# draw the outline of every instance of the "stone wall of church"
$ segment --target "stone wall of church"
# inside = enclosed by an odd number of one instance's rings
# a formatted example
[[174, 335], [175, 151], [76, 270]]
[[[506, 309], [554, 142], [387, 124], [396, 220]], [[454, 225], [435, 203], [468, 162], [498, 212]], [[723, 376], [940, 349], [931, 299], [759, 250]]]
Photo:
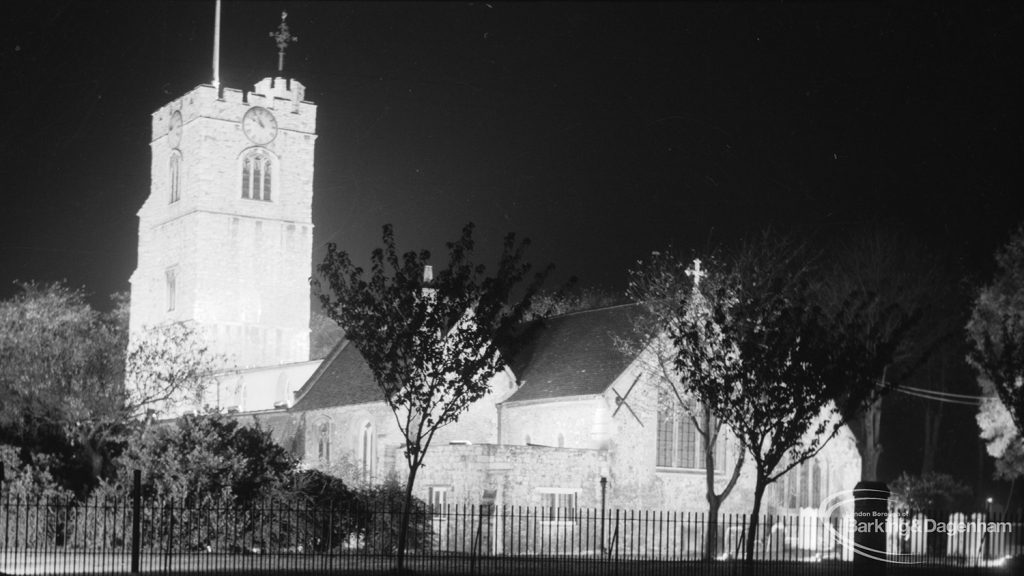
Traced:
[[300, 415], [290, 413], [283, 409], [255, 412], [231, 414], [239, 423], [249, 426], [257, 426], [263, 430], [269, 431], [274, 441], [294, 456], [299, 457], [302, 447], [304, 431], [302, 427], [302, 419]]
[[[396, 472], [400, 478], [404, 478], [403, 442], [392, 412], [388, 406], [381, 402], [306, 411], [302, 415], [303, 438], [301, 457], [306, 466], [323, 470], [342, 478], [348, 482], [380, 482]], [[374, 442], [370, 451], [370, 462], [364, 460], [363, 440], [365, 430], [370, 430]]]
[[600, 478], [608, 471], [605, 451], [534, 446], [483, 444], [478, 445], [445, 445], [432, 448], [418, 477], [415, 489], [417, 495], [426, 500], [432, 487], [441, 487], [448, 491], [448, 504], [480, 504], [485, 490], [498, 490], [496, 505], [529, 506], [545, 506], [544, 494], [554, 491], [576, 494], [578, 507], [600, 507]]
[[202, 212], [193, 216], [199, 223], [199, 244], [207, 247], [198, 261], [198, 281], [192, 317], [207, 329], [212, 343], [218, 344], [217, 352], [227, 356], [228, 364], [243, 367], [272, 365], [308, 360], [310, 255], [312, 248], [312, 227], [278, 220], [250, 219], [216, 213]]
[[[567, 447], [607, 448], [608, 505], [627, 509], [663, 509], [700, 512], [707, 510], [705, 470], [662, 467], [657, 466], [658, 418], [658, 388], [643, 378], [628, 393], [637, 373], [627, 369], [602, 396], [552, 400], [541, 402], [506, 403], [502, 407], [502, 443], [522, 446], [528, 434], [531, 443], [556, 446], [561, 434]], [[827, 444], [817, 458], [825, 471], [820, 491], [823, 497], [832, 492], [851, 489], [859, 479], [860, 458], [849, 430], [844, 428], [837, 437]], [[754, 487], [754, 467], [747, 457], [739, 479], [722, 509], [722, 513], [748, 513], [753, 505]], [[716, 491], [720, 492], [727, 484], [742, 447], [734, 436], [725, 431], [725, 465], [714, 477]], [[772, 499], [773, 489], [769, 488], [765, 500], [765, 510], [777, 511]], [[801, 473], [798, 468], [779, 481], [784, 485]]]
[[498, 410], [496, 406], [511, 394], [514, 390], [514, 379], [508, 371], [502, 371], [495, 375], [488, 384], [489, 392], [482, 398], [473, 403], [467, 410], [460, 415], [457, 421], [438, 430], [434, 437], [433, 445], [443, 445], [453, 442], [467, 442], [477, 444], [487, 443], [493, 444], [498, 442]]
[[600, 397], [574, 397], [540, 402], [523, 402], [509, 403], [502, 406], [502, 443], [512, 445], [532, 444], [555, 447], [595, 449], [600, 447], [600, 440], [594, 437], [595, 422], [599, 419], [599, 405], [604, 403]]
[[[308, 360], [309, 348], [309, 284], [312, 268], [312, 208], [316, 106], [302, 100], [304, 89], [300, 83], [277, 79], [260, 83], [261, 96], [225, 88], [220, 96], [212, 86], [198, 87], [152, 114], [151, 193], [140, 211], [139, 261], [132, 279], [132, 334], [142, 327], [168, 321], [195, 320], [204, 328], [215, 352], [223, 355], [225, 366], [250, 367]], [[246, 111], [256, 104], [273, 111], [279, 129], [274, 140], [259, 148], [271, 157], [272, 171], [270, 201], [242, 198], [242, 159], [256, 148], [243, 134], [240, 122]], [[180, 200], [170, 202], [170, 165], [172, 154], [180, 157]], [[180, 144], [173, 150], [168, 135], [170, 116], [178, 110], [183, 118]], [[176, 270], [175, 310], [167, 311], [167, 270]]]

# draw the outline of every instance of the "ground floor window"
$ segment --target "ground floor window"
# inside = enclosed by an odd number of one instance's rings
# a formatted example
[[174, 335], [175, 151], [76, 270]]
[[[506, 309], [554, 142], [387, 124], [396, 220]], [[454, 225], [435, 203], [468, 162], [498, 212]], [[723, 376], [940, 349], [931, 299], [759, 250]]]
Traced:
[[444, 509], [449, 503], [450, 486], [428, 486], [428, 503], [435, 509]]
[[576, 517], [576, 510], [578, 506], [578, 491], [574, 489], [550, 488], [538, 489], [541, 499], [542, 513], [546, 518], [554, 521], [567, 520], [574, 520]]

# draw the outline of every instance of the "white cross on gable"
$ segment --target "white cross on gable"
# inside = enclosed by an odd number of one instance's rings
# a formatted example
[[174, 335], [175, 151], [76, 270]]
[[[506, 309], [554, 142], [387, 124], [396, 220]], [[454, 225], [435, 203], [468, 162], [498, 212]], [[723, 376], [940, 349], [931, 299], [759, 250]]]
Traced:
[[707, 275], [706, 271], [701, 269], [701, 259], [695, 259], [691, 268], [685, 270], [685, 274], [693, 279], [694, 285], [695, 291], [699, 286], [701, 279]]

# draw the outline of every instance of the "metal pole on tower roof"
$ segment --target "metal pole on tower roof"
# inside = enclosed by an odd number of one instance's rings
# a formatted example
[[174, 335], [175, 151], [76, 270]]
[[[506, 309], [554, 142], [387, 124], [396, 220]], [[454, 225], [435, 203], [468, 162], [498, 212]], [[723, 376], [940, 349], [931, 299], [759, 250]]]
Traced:
[[212, 64], [213, 68], [213, 78], [212, 83], [215, 88], [219, 90], [220, 85], [219, 72], [220, 33], [221, 23], [221, 0], [216, 0], [215, 7], [215, 20], [214, 35], [213, 58]]

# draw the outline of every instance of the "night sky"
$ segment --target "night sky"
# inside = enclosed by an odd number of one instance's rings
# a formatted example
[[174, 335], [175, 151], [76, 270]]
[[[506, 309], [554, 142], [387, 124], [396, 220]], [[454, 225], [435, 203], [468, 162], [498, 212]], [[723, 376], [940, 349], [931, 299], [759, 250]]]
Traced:
[[[315, 263], [330, 241], [362, 258], [379, 242], [381, 225], [393, 222], [401, 249], [441, 249], [468, 220], [477, 223], [480, 245], [493, 246], [509, 230], [533, 239], [532, 261], [555, 264], [559, 274], [620, 291], [635, 260], [670, 243], [686, 253], [733, 241], [768, 226], [820, 239], [876, 218], [925, 238], [984, 278], [994, 251], [1024, 217], [1022, 195], [1024, 8], [1020, 3], [951, 6], [836, 3], [442, 3], [226, 2], [223, 7], [221, 71], [223, 86], [245, 89], [276, 70], [276, 48], [269, 36], [285, 7], [298, 42], [287, 51], [286, 74], [303, 82], [319, 113], [314, 192]], [[4, 7], [0, 100], [0, 298], [14, 294], [14, 280], [65, 280], [96, 295], [97, 304], [115, 290], [126, 290], [136, 260], [137, 212], [149, 192], [150, 113], [210, 78], [214, 2], [146, 2], [22, 2]]]

